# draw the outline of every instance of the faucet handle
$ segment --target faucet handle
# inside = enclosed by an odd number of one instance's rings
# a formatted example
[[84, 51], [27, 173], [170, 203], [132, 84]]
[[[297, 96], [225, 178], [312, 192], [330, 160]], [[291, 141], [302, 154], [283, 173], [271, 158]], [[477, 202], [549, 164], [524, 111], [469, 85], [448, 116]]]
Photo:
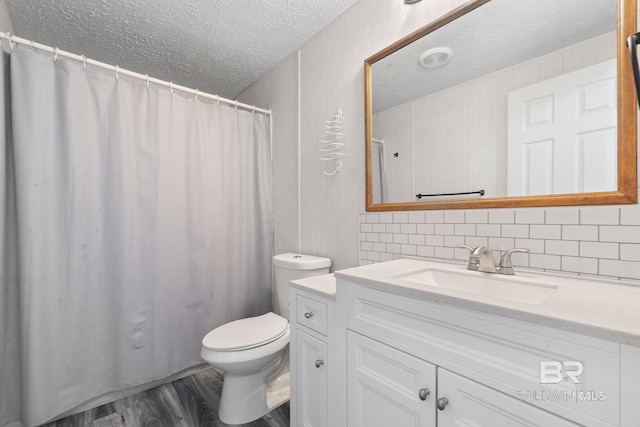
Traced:
[[521, 248], [515, 248], [506, 251], [501, 257], [500, 261], [499, 266], [504, 274], [513, 274], [513, 266], [511, 256], [514, 252], [523, 253], [529, 253], [529, 249]]
[[463, 244], [457, 244], [456, 246], [459, 248], [461, 248], [469, 250], [471, 252], [475, 251], [474, 250], [474, 248], [470, 246]]
[[466, 249], [470, 251], [469, 257], [467, 265], [467, 269], [475, 271], [478, 270], [479, 266], [479, 261], [476, 256], [475, 258], [474, 255], [474, 251], [478, 248], [474, 248], [470, 246], [463, 244], [457, 244], [456, 246], [459, 248]]

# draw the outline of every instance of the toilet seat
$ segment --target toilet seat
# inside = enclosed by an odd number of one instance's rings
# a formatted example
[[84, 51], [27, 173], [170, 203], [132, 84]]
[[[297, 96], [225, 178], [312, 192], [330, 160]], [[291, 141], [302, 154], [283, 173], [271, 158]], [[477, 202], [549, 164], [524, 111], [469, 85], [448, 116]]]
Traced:
[[208, 333], [202, 340], [203, 347], [209, 350], [221, 352], [230, 352], [250, 349], [261, 346], [274, 341], [286, 334], [288, 329], [288, 321], [284, 318], [272, 312], [262, 315], [238, 320], [222, 325]]

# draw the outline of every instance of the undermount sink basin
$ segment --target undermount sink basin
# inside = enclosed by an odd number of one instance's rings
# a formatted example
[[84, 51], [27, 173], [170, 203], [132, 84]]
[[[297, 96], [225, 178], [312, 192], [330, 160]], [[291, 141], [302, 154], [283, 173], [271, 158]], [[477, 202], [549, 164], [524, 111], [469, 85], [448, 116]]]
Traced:
[[528, 277], [524, 278], [464, 270], [449, 270], [433, 268], [425, 268], [420, 270], [399, 274], [393, 277], [396, 279], [421, 285], [445, 289], [493, 298], [528, 304], [539, 304], [554, 292], [559, 287]]

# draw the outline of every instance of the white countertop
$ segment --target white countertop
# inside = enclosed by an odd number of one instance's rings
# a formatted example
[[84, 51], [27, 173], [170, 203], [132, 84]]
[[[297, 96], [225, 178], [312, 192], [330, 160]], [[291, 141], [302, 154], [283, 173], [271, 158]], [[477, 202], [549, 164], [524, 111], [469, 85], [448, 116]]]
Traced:
[[[392, 293], [481, 311], [616, 342], [640, 347], [640, 287], [629, 285], [549, 275], [517, 270], [514, 276], [508, 276], [468, 271], [465, 265], [410, 259], [401, 259], [392, 261], [356, 267], [335, 272], [336, 279], [345, 279]], [[461, 274], [483, 275], [500, 280], [516, 279], [524, 282], [529, 281], [551, 284], [558, 287], [539, 302], [529, 303], [503, 299], [495, 295], [484, 295], [475, 289], [473, 293], [416, 283], [399, 278], [403, 273], [420, 270], [425, 268], [433, 268], [449, 270]]]
[[310, 292], [319, 296], [333, 300], [336, 298], [336, 280], [333, 273], [323, 275], [310, 277], [291, 281], [290, 285], [295, 288]]

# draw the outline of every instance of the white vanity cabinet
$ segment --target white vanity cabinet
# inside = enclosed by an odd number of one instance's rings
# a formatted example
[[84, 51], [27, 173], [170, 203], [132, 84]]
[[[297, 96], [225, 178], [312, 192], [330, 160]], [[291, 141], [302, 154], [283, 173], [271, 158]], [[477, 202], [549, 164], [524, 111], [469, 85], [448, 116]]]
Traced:
[[348, 385], [350, 401], [348, 427], [383, 427], [394, 425], [413, 427], [452, 426], [496, 426], [515, 427], [519, 426], [564, 427], [576, 427], [577, 425], [468, 379], [354, 332], [348, 331]]
[[335, 310], [335, 279], [332, 275], [314, 277], [293, 281], [290, 290], [290, 317], [291, 339], [290, 345], [291, 393], [291, 426], [308, 427], [331, 427], [329, 416], [329, 370], [332, 362], [329, 353], [330, 344], [328, 331], [333, 322], [331, 318]]
[[[640, 416], [634, 398], [634, 386], [640, 382], [640, 348], [488, 313], [403, 295], [365, 284], [338, 278], [337, 308], [344, 313], [343, 336], [346, 342], [346, 380], [344, 385], [347, 391], [346, 427], [405, 426], [477, 426], [508, 427], [517, 426], [566, 427], [573, 426], [640, 427]], [[562, 366], [562, 379], [557, 381], [554, 375], [541, 377], [541, 362]], [[578, 365], [582, 367], [576, 382], [571, 379], [571, 372]]]

